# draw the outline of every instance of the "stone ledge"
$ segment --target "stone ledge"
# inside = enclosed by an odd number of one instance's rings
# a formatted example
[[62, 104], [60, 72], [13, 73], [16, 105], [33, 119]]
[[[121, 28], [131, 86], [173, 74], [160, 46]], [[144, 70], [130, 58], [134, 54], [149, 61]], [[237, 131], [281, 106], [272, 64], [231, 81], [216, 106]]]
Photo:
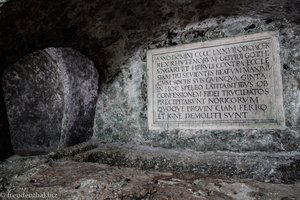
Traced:
[[189, 173], [196, 175], [203, 176], [242, 178], [248, 178], [257, 180], [262, 182], [283, 183], [293, 183], [300, 179], [300, 152], [298, 151], [272, 153], [266, 152], [239, 152], [241, 153], [219, 151], [199, 152], [191, 150], [173, 149], [166, 149], [146, 146], [115, 143], [103, 143], [100, 141], [91, 141], [54, 153], [50, 157], [53, 159], [63, 159], [72, 160], [80, 162], [93, 162], [111, 165], [112, 166], [131, 167], [145, 170], [152, 169], [173, 171], [180, 174]]

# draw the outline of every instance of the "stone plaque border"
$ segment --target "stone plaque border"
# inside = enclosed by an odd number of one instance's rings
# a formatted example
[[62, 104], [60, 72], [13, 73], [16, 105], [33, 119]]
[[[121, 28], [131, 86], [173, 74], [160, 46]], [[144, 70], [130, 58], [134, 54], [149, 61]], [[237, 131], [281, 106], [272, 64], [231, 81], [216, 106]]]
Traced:
[[[278, 32], [261, 32], [263, 33], [258, 33], [241, 36], [232, 37], [203, 42], [180, 45], [181, 46], [170, 47], [148, 50], [147, 53], [147, 73], [148, 79], [147, 83], [148, 105], [148, 126], [150, 130], [180, 129], [206, 129], [211, 130], [226, 129], [224, 130], [233, 129], [283, 129], [285, 126], [285, 120], [282, 94], [283, 96], [280, 57], [280, 50], [277, 38], [278, 36]], [[212, 47], [230, 45], [241, 43], [258, 41], [267, 39], [271, 39], [271, 51], [273, 70], [273, 83], [277, 83], [272, 88], [274, 93], [275, 109], [276, 109], [274, 118], [261, 120], [262, 119], [234, 120], [236, 121], [228, 120], [208, 120], [183, 122], [177, 121], [161, 121], [155, 122], [154, 119], [154, 99], [153, 101], [154, 92], [153, 69], [152, 65], [153, 55], [176, 52], [192, 50]]]

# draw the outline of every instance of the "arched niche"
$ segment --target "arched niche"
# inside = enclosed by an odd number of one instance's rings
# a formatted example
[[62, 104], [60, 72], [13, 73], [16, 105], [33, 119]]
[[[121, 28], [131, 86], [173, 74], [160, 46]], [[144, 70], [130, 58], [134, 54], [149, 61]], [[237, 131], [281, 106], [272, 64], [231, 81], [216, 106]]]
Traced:
[[89, 139], [93, 133], [93, 122], [97, 97], [98, 83], [98, 74], [92, 62], [79, 52], [69, 48], [49, 48], [37, 51], [24, 57], [12, 66], [5, 70], [2, 82], [9, 125], [11, 141], [15, 154], [28, 155], [44, 153], [80, 143]]

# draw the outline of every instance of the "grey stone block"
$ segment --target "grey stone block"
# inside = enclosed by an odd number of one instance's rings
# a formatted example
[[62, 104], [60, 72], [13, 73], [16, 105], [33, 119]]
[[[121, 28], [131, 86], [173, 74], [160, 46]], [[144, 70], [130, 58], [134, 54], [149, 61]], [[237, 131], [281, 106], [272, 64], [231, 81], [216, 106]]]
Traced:
[[98, 85], [98, 75], [93, 63], [78, 52], [71, 49], [63, 48], [48, 48], [48, 49], [36, 52], [24, 57], [10, 68], [5, 71], [3, 78], [3, 86], [10, 127], [12, 144], [16, 154], [32, 154], [43, 153], [79, 143], [88, 140], [92, 135], [92, 129]]

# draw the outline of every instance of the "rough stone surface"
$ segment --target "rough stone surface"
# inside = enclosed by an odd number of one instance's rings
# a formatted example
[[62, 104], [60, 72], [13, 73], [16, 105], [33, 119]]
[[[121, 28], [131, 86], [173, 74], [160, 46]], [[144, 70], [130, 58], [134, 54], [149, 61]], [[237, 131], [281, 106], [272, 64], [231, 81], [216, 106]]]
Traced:
[[56, 197], [53, 199], [101, 199], [105, 200], [110, 199], [118, 200], [141, 199], [157, 200], [170, 199], [174, 200], [191, 199], [213, 200], [236, 199], [250, 200], [263, 199], [281, 200], [286, 199], [296, 200], [299, 196], [300, 183], [287, 185], [264, 183], [248, 180], [220, 179], [206, 176], [202, 177], [185, 174], [181, 175], [166, 171], [145, 171], [128, 168], [111, 167], [106, 165], [93, 163], [81, 163], [69, 161], [57, 161], [43, 164], [17, 176], [12, 177], [7, 183], [2, 191], [2, 195], [35, 194], [41, 195], [45, 192], [48, 197]]
[[5, 95], [7, 111], [9, 119], [10, 128], [12, 143], [16, 154], [32, 152], [32, 153], [45, 152], [50, 149], [56, 149], [60, 138], [63, 104], [63, 89], [58, 70], [54, 63], [41, 50], [23, 58], [4, 73], [3, 80], [3, 87]]
[[107, 144], [101, 141], [89, 141], [89, 142], [74, 146], [52, 154], [50, 157], [55, 160], [60, 159], [74, 160], [80, 162], [95, 162], [107, 164], [112, 166], [131, 167], [145, 170], [156, 169], [173, 171], [179, 173], [187, 173], [199, 176], [211, 176], [233, 178], [248, 178], [257, 180], [262, 182], [283, 183], [293, 183], [300, 180], [300, 153], [296, 151], [287, 153], [281, 152], [276, 153], [256, 152], [239, 153], [235, 152], [222, 151], [196, 152], [198, 151], [179, 149], [181, 150], [166, 149], [157, 147], [155, 148], [147, 146], [115, 143]]
[[61, 135], [61, 147], [71, 146], [90, 139], [93, 134], [93, 123], [95, 114], [95, 110], [98, 92], [98, 79], [99, 79], [97, 71], [92, 62], [80, 53], [71, 49], [65, 49], [49, 48], [44, 50], [55, 60], [59, 70], [60, 80], [62, 81], [64, 96], [64, 104]]
[[[190, 149], [200, 151], [206, 151], [223, 150], [240, 152], [247, 151], [264, 151], [268, 152], [291, 151], [298, 151], [300, 146], [300, 126], [299, 121], [300, 111], [300, 87], [299, 83], [300, 77], [299, 44], [300, 30], [299, 25], [285, 21], [267, 21], [259, 19], [239, 17], [241, 18], [223, 18], [207, 19], [200, 23], [196, 23], [181, 29], [174, 30], [165, 33], [146, 44], [140, 46], [138, 51], [121, 68], [121, 72], [110, 82], [102, 85], [101, 94], [99, 95], [95, 120], [95, 127], [94, 138], [99, 138], [108, 142], [117, 141], [156, 146], [167, 148], [177, 148]], [[286, 120], [286, 128], [283, 130], [229, 130], [225, 131], [219, 130], [215, 131], [197, 130], [149, 131], [147, 120], [147, 89], [146, 62], [145, 57], [147, 49], [152, 49], [156, 48], [190, 43], [200, 41], [205, 41], [232, 36], [243, 35], [251, 33], [263, 32], [264, 31], [279, 31], [279, 37], [281, 64], [281, 68], [283, 79], [283, 93], [284, 109]]]
[[[21, 57], [31, 52], [51, 46], [71, 46], [81, 51], [92, 60], [105, 78], [104, 80], [109, 80], [120, 71], [120, 65], [130, 57], [138, 48], [142, 44], [163, 34], [167, 34], [172, 37], [174, 29], [180, 29], [192, 24], [197, 24], [206, 19], [223, 16], [236, 16], [260, 18], [269, 22], [273, 20], [284, 19], [298, 23], [300, 22], [300, 1], [280, 0], [257, 1], [247, 0], [174, 0], [155, 0], [151, 1], [137, 0], [126, 1], [122, 0], [107, 1], [99, 0], [92, 1], [82, 0], [67, 0], [42, 2], [38, 0], [8, 0], [1, 8], [0, 25], [1, 29], [0, 34], [0, 61], [2, 69], [13, 64]], [[255, 29], [250, 22], [245, 27], [240, 27], [241, 31], [246, 30], [251, 31]], [[165, 45], [174, 45], [176, 41], [166, 40]], [[204, 32], [197, 32], [193, 33], [201, 36]], [[186, 36], [192, 38], [192, 33]], [[215, 31], [211, 30], [208, 34]], [[219, 35], [215, 32], [215, 36]]]
[[13, 156], [8, 158], [5, 162], [1, 162], [0, 165], [0, 191], [3, 191], [7, 184], [10, 179], [15, 176], [22, 174], [27, 171], [48, 161], [48, 155], [32, 156], [31, 156], [24, 157], [16, 155]]
[[3, 86], [9, 120], [12, 144], [16, 154], [31, 154], [49, 152], [59, 148], [76, 144], [85, 141], [91, 137], [98, 85], [98, 78], [96, 70], [91, 62], [79, 53], [71, 49], [53, 48], [49, 48], [42, 51], [38, 51], [23, 58], [5, 72], [3, 78]]
[[[10, 0], [1, 6], [0, 23], [0, 72], [10, 66], [28, 53], [51, 46], [66, 46], [75, 48], [89, 57], [95, 64], [99, 70], [101, 79], [106, 82], [100, 89], [102, 95], [98, 101], [98, 109], [95, 124], [95, 138], [101, 138], [107, 141], [118, 141], [136, 144], [144, 144], [169, 148], [188, 149], [199, 151], [225, 150], [238, 152], [249, 151], [265, 151], [269, 152], [290, 151], [299, 151], [299, 125], [300, 121], [299, 84], [299, 25], [300, 19], [299, 0], [292, 1], [286, 0], [251, 1], [247, 0], [213, 0], [168, 0], [164, 1], [158, 0], [149, 1], [139, 0], [126, 1], [122, 0], [109, 1], [97, 0], [93, 1], [83, 0], [42, 1], [37, 0]], [[147, 130], [146, 97], [146, 65], [145, 60], [146, 50], [155, 48], [208, 40], [257, 32], [278, 30], [280, 34], [281, 54], [283, 76], [284, 100], [287, 128], [282, 131], [273, 130], [265, 131], [250, 130], [246, 131], [171, 131], [156, 132]], [[5, 131], [5, 138], [9, 135]]]

